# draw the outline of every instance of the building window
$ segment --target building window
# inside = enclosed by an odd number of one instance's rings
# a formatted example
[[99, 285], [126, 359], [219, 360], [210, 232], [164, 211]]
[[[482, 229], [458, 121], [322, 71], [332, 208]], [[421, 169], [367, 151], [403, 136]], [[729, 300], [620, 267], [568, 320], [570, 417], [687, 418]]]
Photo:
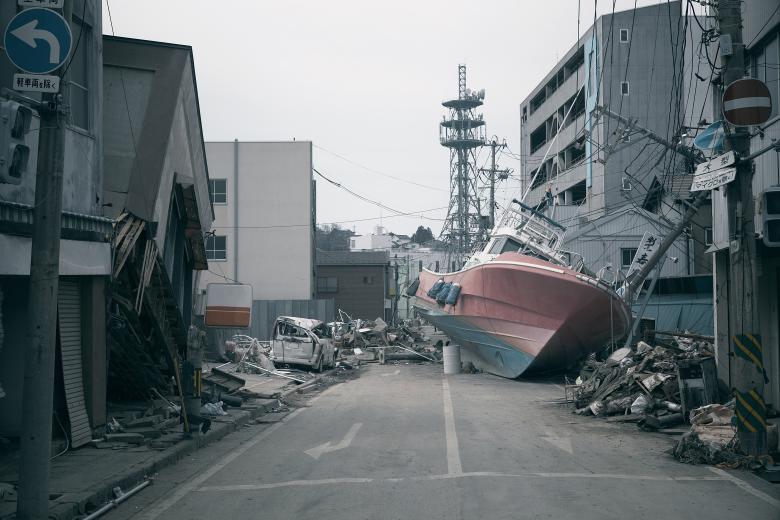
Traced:
[[711, 227], [705, 227], [704, 230], [704, 241], [706, 246], [711, 246], [713, 243], [713, 228]]
[[621, 248], [621, 266], [626, 269], [630, 267], [632, 263], [633, 259], [637, 252], [637, 248]]
[[206, 237], [205, 247], [207, 260], [222, 261], [226, 260], [226, 236], [210, 235]]
[[629, 83], [628, 81], [624, 81], [622, 82], [621, 83], [621, 94], [625, 96], [629, 96]]
[[596, 72], [594, 69], [594, 54], [592, 50], [588, 56], [588, 81], [587, 96], [591, 97], [593, 93], [594, 79]]
[[[79, 43], [73, 52], [67, 75], [68, 87], [67, 93], [70, 106], [69, 115], [69, 121], [71, 125], [89, 131], [90, 126], [89, 71], [89, 65], [91, 34], [91, 27], [74, 15], [73, 20], [73, 32], [74, 40], [78, 39]], [[81, 38], [77, 37], [81, 32]]]
[[356, 245], [356, 241], [353, 239], [351, 239], [350, 242], [350, 247], [351, 249], [355, 249]]
[[624, 191], [630, 191], [632, 190], [632, 186], [629, 178], [624, 176], [621, 180], [621, 190]]
[[317, 291], [321, 293], [333, 293], [338, 292], [338, 281], [337, 277], [317, 277]]
[[629, 41], [629, 33], [628, 29], [620, 29], [620, 42], [623, 43], [628, 43]]
[[423, 268], [423, 262], [424, 261], [420, 260], [418, 262], [418, 271], [421, 272], [422, 272]]
[[374, 282], [374, 276], [364, 276], [363, 279], [363, 283], [368, 285], [372, 285]]
[[223, 205], [227, 203], [227, 183], [226, 179], [213, 179], [209, 181], [209, 189], [210, 197], [212, 205], [216, 204], [219, 205]]

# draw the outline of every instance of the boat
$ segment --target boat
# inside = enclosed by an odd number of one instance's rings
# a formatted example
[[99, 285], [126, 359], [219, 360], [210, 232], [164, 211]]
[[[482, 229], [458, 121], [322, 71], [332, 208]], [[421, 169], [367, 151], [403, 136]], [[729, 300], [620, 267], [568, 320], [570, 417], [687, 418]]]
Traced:
[[424, 269], [414, 287], [410, 286], [416, 308], [423, 317], [447, 334], [451, 341], [461, 346], [461, 360], [472, 362], [476, 368], [507, 378], [515, 378], [527, 373], [554, 371], [568, 368], [587, 355], [624, 336], [631, 325], [630, 307], [615, 290], [615, 277], [606, 269], [597, 274], [587, 271], [582, 255], [560, 249], [566, 228], [536, 209], [514, 200], [498, 227], [493, 229], [485, 246], [471, 256], [459, 271], [440, 273]]

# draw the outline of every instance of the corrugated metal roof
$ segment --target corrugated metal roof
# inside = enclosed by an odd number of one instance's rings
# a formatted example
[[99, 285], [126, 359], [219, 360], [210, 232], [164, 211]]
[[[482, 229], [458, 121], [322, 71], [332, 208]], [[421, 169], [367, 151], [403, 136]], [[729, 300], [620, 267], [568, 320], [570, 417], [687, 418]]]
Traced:
[[389, 255], [387, 251], [324, 251], [318, 250], [316, 254], [316, 261], [317, 265], [385, 265], [389, 260]]

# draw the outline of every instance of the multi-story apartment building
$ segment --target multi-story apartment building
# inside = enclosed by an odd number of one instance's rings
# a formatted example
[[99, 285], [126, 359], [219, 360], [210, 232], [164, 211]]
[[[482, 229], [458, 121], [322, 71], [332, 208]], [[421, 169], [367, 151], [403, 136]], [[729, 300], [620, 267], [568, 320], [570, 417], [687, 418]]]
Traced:
[[211, 232], [206, 239], [206, 252], [210, 268], [200, 279], [200, 290], [205, 290], [208, 283], [229, 283], [236, 280], [253, 286], [253, 300], [309, 300], [315, 297], [315, 183], [312, 177], [312, 143], [305, 141], [273, 142], [206, 142], [206, 151], [210, 173], [211, 195], [215, 219]]
[[[596, 271], [606, 264], [623, 268], [645, 231], [663, 235], [680, 216], [689, 194], [690, 169], [684, 158], [639, 132], [638, 126], [674, 143], [687, 139], [690, 129], [712, 119], [705, 82], [696, 81], [696, 75], [708, 74], [700, 62], [689, 59], [700, 51], [700, 28], [681, 14], [681, 2], [670, 2], [602, 16], [586, 31], [521, 104], [521, 173], [528, 203], [547, 207], [546, 212], [569, 228], [565, 247], [584, 254], [589, 268]], [[662, 276], [684, 276], [711, 272], [710, 261], [704, 251], [711, 241], [709, 210], [704, 209], [688, 233], [677, 240], [671, 253], [677, 261], [665, 263]], [[605, 110], [633, 122], [628, 124], [602, 114]]]

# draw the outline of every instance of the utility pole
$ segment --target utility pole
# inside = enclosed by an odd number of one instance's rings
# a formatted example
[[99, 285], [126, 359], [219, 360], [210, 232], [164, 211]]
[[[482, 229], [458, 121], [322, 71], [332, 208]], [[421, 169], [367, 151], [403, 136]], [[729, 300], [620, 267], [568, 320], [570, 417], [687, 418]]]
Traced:
[[498, 149], [506, 148], [506, 143], [504, 142], [500, 144], [497, 141], [495, 137], [486, 145], [491, 148], [491, 169], [479, 168], [480, 172], [489, 174], [489, 182], [490, 189], [489, 194], [490, 216], [490, 226], [491, 228], [495, 227], [495, 194], [496, 174], [499, 174], [499, 179], [506, 179], [510, 173], [510, 169], [504, 169], [498, 170], [496, 167], [496, 154]]
[[[32, 234], [28, 315], [30, 326], [24, 359], [22, 435], [20, 441], [19, 486], [17, 505], [17, 518], [24, 520], [48, 518], [50, 468], [58, 295], [61, 224], [66, 116], [62, 94], [42, 94], [42, 100], [38, 107], [40, 119], [33, 230]], [[64, 18], [69, 21], [73, 3], [69, 0], [64, 5]]]
[[23, 409], [17, 516], [22, 520], [48, 518], [49, 475], [51, 451], [53, 398], [56, 338], [63, 170], [64, 166], [65, 115], [60, 94], [45, 94], [40, 107], [40, 135], [36, 179], [34, 216], [31, 253], [28, 317], [30, 328], [24, 359]]
[[[754, 343], [760, 355], [760, 329], [757, 287], [757, 245], [755, 237], [754, 200], [752, 189], [753, 171], [753, 162], [750, 158], [750, 140], [748, 129], [744, 127], [736, 127], [726, 140], [726, 149], [735, 151], [739, 157], [746, 158], [737, 162], [736, 179], [727, 185], [728, 218], [731, 228], [729, 255], [730, 270], [729, 289], [729, 321], [730, 341], [739, 346], [746, 340]], [[764, 373], [752, 362], [735, 355], [731, 360], [734, 390], [737, 403], [737, 433], [741, 449], [750, 456], [767, 454], [766, 411], [763, 398], [764, 390]], [[744, 49], [740, 0], [718, 0], [716, 4], [718, 28], [720, 33], [720, 51], [722, 71], [722, 83], [724, 88], [745, 76]], [[755, 415], [763, 426], [758, 428], [748, 420], [741, 420], [746, 408]]]

